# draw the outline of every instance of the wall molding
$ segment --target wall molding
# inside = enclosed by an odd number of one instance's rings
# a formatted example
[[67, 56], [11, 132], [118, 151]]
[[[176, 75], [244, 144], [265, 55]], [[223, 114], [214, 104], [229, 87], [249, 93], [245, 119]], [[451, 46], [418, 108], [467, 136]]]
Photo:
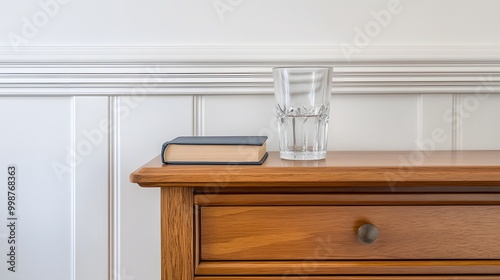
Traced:
[[462, 119], [460, 111], [461, 111], [463, 107], [462, 100], [461, 96], [457, 94], [454, 94], [452, 98], [452, 150], [462, 150], [462, 137], [463, 139], [462, 130]]
[[193, 131], [192, 135], [195, 136], [201, 136], [205, 134], [204, 131], [204, 99], [202, 95], [194, 95], [193, 98]]
[[109, 134], [108, 144], [109, 148], [108, 153], [108, 234], [108, 280], [121, 280], [121, 269], [120, 248], [121, 244], [120, 239], [121, 225], [120, 223], [121, 219], [120, 188], [121, 184], [120, 179], [120, 128], [119, 97], [112, 96], [108, 98], [108, 112]]
[[500, 91], [500, 46], [382, 46], [367, 48], [347, 59], [339, 47], [309, 46], [227, 47], [205, 46], [188, 47], [176, 46], [172, 47], [26, 47], [16, 50], [6, 47], [0, 47], [0, 96], [19, 96], [142, 95], [187, 95], [234, 94], [272, 94], [273, 90], [271, 69], [275, 66], [300, 65], [321, 65], [334, 67], [333, 94], [390, 94], [415, 93], [419, 94], [458, 93], [473, 93], [482, 85]]
[[[76, 199], [77, 185], [76, 179], [77, 173], [77, 165], [75, 164], [75, 160], [73, 160], [73, 164], [71, 166], [71, 182], [70, 186], [71, 190], [71, 242], [71, 280], [77, 280], [77, 260], [78, 256], [77, 245], [77, 220], [76, 205], [77, 197]], [[76, 105], [76, 99], [71, 97], [71, 114], [70, 118], [71, 122], [71, 158], [76, 160], [77, 141], [76, 132], [77, 128]]]

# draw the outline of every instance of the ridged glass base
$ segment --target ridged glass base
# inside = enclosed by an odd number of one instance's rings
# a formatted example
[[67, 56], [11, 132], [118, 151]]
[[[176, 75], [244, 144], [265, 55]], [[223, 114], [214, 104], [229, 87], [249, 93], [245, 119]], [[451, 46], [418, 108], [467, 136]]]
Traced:
[[318, 160], [325, 159], [326, 157], [326, 151], [314, 152], [285, 152], [281, 151], [279, 156], [283, 159], [288, 160]]

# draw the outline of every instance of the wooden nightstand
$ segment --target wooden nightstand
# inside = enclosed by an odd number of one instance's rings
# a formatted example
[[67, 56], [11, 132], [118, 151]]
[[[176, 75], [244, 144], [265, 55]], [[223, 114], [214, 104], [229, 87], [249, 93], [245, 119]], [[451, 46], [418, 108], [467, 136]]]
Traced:
[[162, 165], [158, 157], [131, 174], [131, 181], [145, 187], [161, 187], [162, 273], [162, 280], [280, 280], [287, 279], [336, 280], [429, 279], [435, 280], [452, 279], [500, 279], [500, 151], [431, 152], [408, 151], [404, 152], [329, 152], [326, 161], [281, 161], [278, 154], [271, 152], [267, 161], [262, 166], [210, 166]]

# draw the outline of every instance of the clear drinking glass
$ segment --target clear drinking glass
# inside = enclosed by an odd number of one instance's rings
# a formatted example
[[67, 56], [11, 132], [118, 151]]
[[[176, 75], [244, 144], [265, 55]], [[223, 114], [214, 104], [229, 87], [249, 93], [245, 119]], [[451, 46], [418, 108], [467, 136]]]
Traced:
[[327, 148], [327, 136], [330, 106], [332, 76], [333, 70], [329, 67], [278, 67], [273, 69], [275, 93], [280, 143], [280, 158], [290, 160], [317, 160], [326, 158]]

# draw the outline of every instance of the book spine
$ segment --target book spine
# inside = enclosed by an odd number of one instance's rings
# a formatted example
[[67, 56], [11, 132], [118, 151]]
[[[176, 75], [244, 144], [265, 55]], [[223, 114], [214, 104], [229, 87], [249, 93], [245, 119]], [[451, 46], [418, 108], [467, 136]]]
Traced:
[[167, 141], [169, 142], [166, 142], [162, 145], [161, 154], [160, 153], [162, 163], [167, 164], [167, 159], [163, 156], [165, 155], [165, 151], [170, 143], [171, 143], [171, 141]]

